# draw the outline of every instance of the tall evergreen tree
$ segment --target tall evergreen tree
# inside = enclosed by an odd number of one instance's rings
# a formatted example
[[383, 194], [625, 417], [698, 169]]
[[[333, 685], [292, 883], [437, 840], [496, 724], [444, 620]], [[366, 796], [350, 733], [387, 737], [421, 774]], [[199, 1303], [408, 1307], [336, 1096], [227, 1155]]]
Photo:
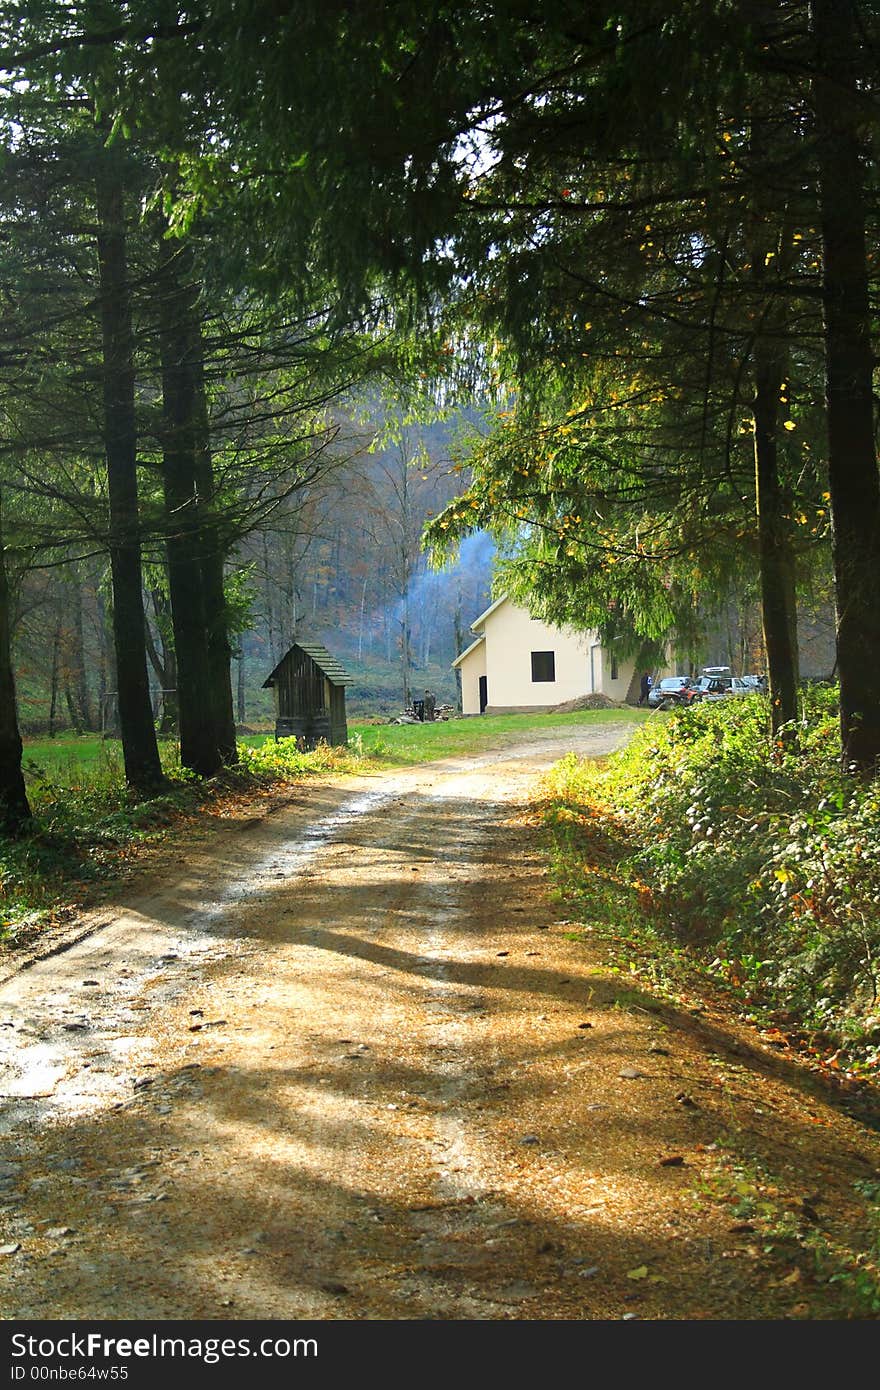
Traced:
[[880, 80], [874, 57], [880, 16], [855, 0], [812, 0], [812, 21], [815, 46], [813, 88], [821, 212], [829, 474], [834, 531], [837, 619], [837, 647], [841, 692], [841, 723], [844, 758], [863, 771], [875, 772], [880, 758], [880, 692], [874, 674], [880, 661], [880, 480], [877, 463], [873, 377], [876, 349], [873, 343], [867, 236], [867, 154], [863, 131], [867, 121], [876, 128], [876, 102]]
[[22, 745], [18, 725], [15, 684], [12, 664], [10, 635], [11, 630], [9, 592], [2, 533], [0, 529], [0, 831], [9, 834], [16, 834], [26, 827], [31, 816], [22, 770]]
[[113, 590], [113, 623], [117, 675], [120, 728], [127, 781], [140, 792], [155, 790], [163, 780], [149, 691], [145, 634], [140, 515], [137, 473], [138, 440], [135, 407], [135, 379], [130, 289], [127, 256], [127, 219], [120, 150], [104, 147], [99, 154], [96, 175], [96, 203], [102, 343], [102, 383], [109, 514], [109, 543]]

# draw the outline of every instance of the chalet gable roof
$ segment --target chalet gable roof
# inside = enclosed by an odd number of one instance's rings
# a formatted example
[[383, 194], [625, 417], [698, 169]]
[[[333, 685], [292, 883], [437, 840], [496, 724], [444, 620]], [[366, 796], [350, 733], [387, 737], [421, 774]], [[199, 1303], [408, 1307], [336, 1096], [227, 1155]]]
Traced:
[[263, 684], [263, 689], [274, 685], [282, 667], [294, 651], [298, 649], [310, 657], [332, 684], [338, 686], [345, 686], [353, 683], [354, 679], [344, 668], [338, 658], [334, 656], [320, 643], [303, 640], [299, 640], [294, 643], [280, 660]]
[[470, 625], [472, 631], [476, 633], [480, 631], [488, 617], [504, 604], [510, 602], [509, 595], [502, 595], [486, 608]]
[[470, 644], [452, 663], [453, 668], [459, 667], [464, 660], [474, 651], [484, 643], [486, 639], [484, 634], [480, 634], [475, 641]]

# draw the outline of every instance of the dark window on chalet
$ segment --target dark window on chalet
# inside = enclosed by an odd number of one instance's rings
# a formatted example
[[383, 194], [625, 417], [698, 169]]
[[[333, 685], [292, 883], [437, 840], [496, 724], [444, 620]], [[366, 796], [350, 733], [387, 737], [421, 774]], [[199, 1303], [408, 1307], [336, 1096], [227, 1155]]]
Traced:
[[619, 676], [618, 660], [616, 656], [612, 654], [611, 663], [611, 670], [610, 677], [612, 681], [618, 680]]
[[546, 652], [531, 652], [532, 682], [555, 682], [555, 655], [553, 651]]

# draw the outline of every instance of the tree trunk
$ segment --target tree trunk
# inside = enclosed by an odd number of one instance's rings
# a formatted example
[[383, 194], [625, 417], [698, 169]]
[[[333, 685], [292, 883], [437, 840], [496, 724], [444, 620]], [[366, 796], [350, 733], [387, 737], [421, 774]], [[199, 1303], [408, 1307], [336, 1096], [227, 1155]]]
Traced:
[[111, 624], [108, 619], [107, 610], [102, 587], [100, 581], [96, 581], [96, 601], [100, 646], [99, 687], [98, 693], [99, 703], [99, 726], [102, 737], [118, 733], [117, 724], [115, 692], [116, 688], [115, 657], [112, 640]]
[[166, 635], [171, 619], [169, 602], [161, 589], [150, 589], [150, 595], [156, 620], [159, 648], [153, 639], [148, 624], [146, 632], [148, 658], [161, 684], [161, 718], [158, 731], [161, 736], [169, 736], [177, 732], [179, 721], [177, 699], [177, 688], [178, 684], [176, 658], [173, 642]]
[[202, 776], [215, 776], [221, 765], [212, 706], [202, 555], [204, 540], [199, 490], [195, 475], [195, 410], [193, 365], [188, 327], [191, 291], [178, 274], [180, 252], [176, 245], [162, 245], [158, 294], [163, 393], [163, 479], [166, 527], [166, 544], [173, 633], [177, 665], [177, 696], [181, 764]]
[[114, 150], [104, 151], [104, 164], [96, 182], [97, 237], [99, 266], [103, 352], [104, 439], [108, 469], [109, 541], [113, 594], [113, 627], [117, 674], [118, 704], [125, 773], [128, 783], [139, 792], [153, 792], [163, 781], [149, 695], [145, 643], [136, 459], [137, 455], [131, 313], [127, 269], [123, 188]]
[[179, 731], [178, 679], [176, 655], [173, 644], [163, 645], [165, 672], [163, 683], [162, 714], [159, 729], [160, 735], [171, 736]]
[[812, 89], [816, 119], [823, 254], [823, 287], [829, 475], [833, 529], [837, 619], [837, 660], [840, 683], [840, 720], [844, 763], [868, 775], [876, 774], [880, 752], [880, 512], [880, 487], [875, 446], [864, 180], [866, 176], [858, 134], [858, 62], [861, 44], [850, 6], [835, 0], [813, 0], [812, 11], [817, 67]]
[[[453, 614], [453, 633], [455, 656], [459, 656], [465, 649], [465, 635], [462, 614], [462, 593], [460, 583], [457, 590], [455, 606]], [[462, 710], [462, 680], [460, 667], [455, 667], [456, 691], [457, 695], [456, 706], [459, 714]]]
[[245, 658], [243, 648], [239, 653], [237, 661], [237, 718], [240, 725], [246, 725], [246, 707]]
[[60, 619], [56, 624], [53, 639], [52, 663], [51, 668], [49, 726], [48, 732], [51, 739], [55, 737], [55, 724], [57, 712], [57, 703], [59, 680], [59, 664], [61, 637]]
[[277, 663], [274, 633], [275, 628], [271, 589], [269, 548], [265, 530], [262, 535], [263, 583], [268, 649], [268, 663], [271, 670]]
[[776, 292], [778, 277], [788, 271], [793, 232], [786, 203], [780, 205], [773, 195], [775, 161], [779, 160], [778, 138], [762, 101], [753, 109], [750, 142], [753, 188], [749, 225], [751, 272], [759, 320], [753, 351], [753, 403], [755, 494], [762, 624], [771, 707], [771, 723], [774, 736], [785, 725], [793, 726], [797, 717], [798, 661], [795, 565], [789, 511], [779, 469], [780, 402], [786, 394], [786, 356], [782, 347], [788, 327], [783, 298]]
[[0, 831], [13, 836], [27, 827], [31, 817], [22, 770], [22, 747], [17, 718], [16, 695], [11, 653], [11, 630], [9, 592], [2, 536], [0, 533]]
[[202, 511], [202, 574], [212, 706], [216, 740], [222, 762], [227, 765], [237, 764], [238, 756], [231, 672], [232, 653], [225, 590], [225, 567], [226, 547], [215, 505], [215, 488], [210, 441], [210, 430], [204, 372], [204, 353], [197, 305], [193, 300], [189, 327], [194, 378], [194, 453], [195, 475]]
[[795, 568], [783, 489], [779, 478], [777, 440], [779, 401], [782, 373], [777, 363], [763, 357], [762, 346], [759, 342], [753, 407], [755, 472], [762, 624], [767, 663], [773, 733], [797, 719], [798, 663]]
[[72, 615], [69, 672], [72, 685], [72, 692], [77, 712], [77, 720], [78, 730], [92, 731], [94, 727], [84, 651], [82, 586], [78, 572], [72, 569], [70, 573], [70, 579], [72, 594]]
[[402, 686], [404, 708], [409, 706], [412, 698], [410, 683], [410, 677], [412, 666], [412, 650], [410, 616], [408, 591], [404, 594], [402, 619], [400, 625], [401, 629], [400, 646], [401, 652]]
[[81, 734], [83, 731], [78, 708], [76, 704], [69, 680], [65, 676], [64, 687], [64, 696], [68, 711], [71, 726], [75, 734]]
[[[193, 257], [187, 245], [164, 244], [162, 292], [163, 390], [166, 398], [167, 476], [172, 487], [178, 535], [187, 554], [176, 554], [174, 562], [179, 581], [185, 565], [189, 574], [182, 595], [188, 613], [180, 614], [181, 594], [171, 587], [178, 665], [182, 762], [184, 741], [184, 691], [197, 685], [199, 692], [195, 715], [202, 728], [197, 739], [191, 726], [186, 740], [196, 761], [185, 763], [196, 770], [216, 772], [221, 765], [238, 761], [224, 577], [225, 546], [214, 504], [214, 484], [204, 372], [204, 358], [199, 311], [199, 287], [193, 276]], [[199, 640], [192, 650], [192, 670], [184, 671], [184, 655], [177, 624], [181, 619], [188, 630], [186, 644]]]
[[422, 665], [426, 670], [430, 663], [430, 657], [436, 617], [439, 605], [434, 599], [434, 595], [430, 594], [427, 589], [427, 576], [422, 576], [425, 583], [421, 605], [421, 635], [422, 648], [421, 653]]
[[358, 662], [362, 661], [365, 615], [365, 604], [368, 581], [368, 577], [366, 574], [363, 580], [360, 607], [357, 655]]

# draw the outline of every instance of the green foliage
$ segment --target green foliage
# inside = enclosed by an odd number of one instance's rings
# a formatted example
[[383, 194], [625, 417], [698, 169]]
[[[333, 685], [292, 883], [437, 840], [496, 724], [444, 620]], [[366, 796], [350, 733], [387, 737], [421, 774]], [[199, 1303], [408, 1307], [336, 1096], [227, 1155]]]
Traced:
[[[664, 400], [664, 392], [643, 365], [638, 367], [640, 386], [636, 392], [632, 368], [600, 369], [594, 365], [554, 380], [549, 370], [532, 376], [528, 389], [539, 397], [501, 411], [466, 441], [470, 486], [426, 527], [425, 538], [435, 564], [449, 559], [465, 536], [486, 529], [500, 546], [495, 590], [509, 594], [548, 622], [598, 629], [604, 642], [617, 641], [621, 655], [637, 655], [645, 643], [661, 644], [674, 632], [680, 650], [695, 649], [702, 623], [731, 588], [746, 588], [754, 582], [753, 518], [723, 471], [724, 440], [717, 441], [718, 466], [698, 472], [677, 430], [684, 408], [680, 388]], [[650, 457], [645, 443], [652, 431], [671, 453], [661, 463]], [[737, 445], [738, 464], [746, 475], [751, 466], [749, 439]], [[712, 505], [694, 506], [694, 495], [705, 488], [712, 491]]]
[[252, 778], [267, 781], [301, 777], [316, 772], [332, 770], [350, 770], [351, 761], [346, 750], [334, 748], [322, 743], [313, 751], [301, 752], [294, 738], [275, 739], [270, 737], [263, 741], [239, 746], [239, 754], [241, 771]]
[[[785, 1168], [775, 1172], [749, 1152], [741, 1152], [743, 1135], [736, 1134], [717, 1146], [713, 1160], [693, 1190], [694, 1199], [723, 1205], [730, 1218], [749, 1223], [760, 1240], [764, 1257], [772, 1256], [777, 1267], [807, 1271], [813, 1299], [821, 1299], [823, 1313], [812, 1312], [810, 1316], [854, 1318], [876, 1317], [880, 1310], [880, 1212], [877, 1207], [878, 1183], [858, 1180], [854, 1185], [856, 1201], [865, 1204], [861, 1237], [856, 1240], [803, 1222], [802, 1201], [784, 1195], [787, 1184]], [[784, 1287], [785, 1280], [776, 1280], [775, 1287]]]
[[841, 771], [836, 688], [816, 685], [803, 690], [800, 720], [771, 741], [768, 704], [762, 696], [712, 703], [650, 719], [603, 769], [571, 759], [556, 770], [551, 788], [557, 806], [599, 806], [612, 817], [625, 842], [621, 857], [624, 876], [647, 885], [655, 915], [669, 941], [686, 944], [706, 970], [733, 985], [748, 1000], [781, 1008], [802, 1027], [820, 1031], [858, 1053], [860, 1067], [880, 1062], [880, 1006], [877, 999], [880, 944], [880, 786], [856, 781]]

